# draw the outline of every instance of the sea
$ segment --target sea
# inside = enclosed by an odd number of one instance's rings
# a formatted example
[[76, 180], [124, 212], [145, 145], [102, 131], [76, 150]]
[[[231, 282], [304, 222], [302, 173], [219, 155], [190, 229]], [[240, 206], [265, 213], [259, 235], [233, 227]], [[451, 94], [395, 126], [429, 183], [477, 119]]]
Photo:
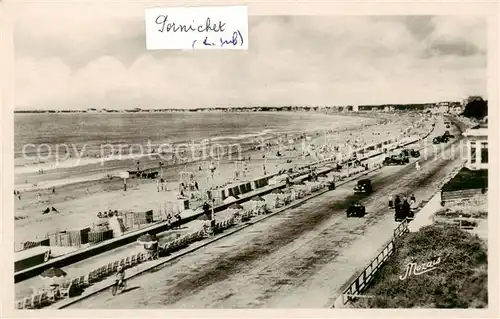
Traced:
[[14, 117], [14, 152], [15, 174], [36, 173], [41, 168], [45, 170], [71, 168], [109, 161], [116, 163], [110, 166], [117, 167], [117, 160], [127, 160], [123, 155], [123, 150], [117, 158], [116, 148], [106, 148], [105, 145], [119, 146], [130, 154], [140, 152], [144, 154], [147, 145], [152, 146], [152, 152], [159, 145], [168, 145], [214, 143], [226, 144], [233, 143], [249, 144], [284, 136], [286, 138], [300, 134], [311, 134], [322, 130], [339, 131], [365, 124], [375, 122], [373, 118], [300, 112], [197, 112], [145, 113], [46, 113], [28, 114], [16, 113]]

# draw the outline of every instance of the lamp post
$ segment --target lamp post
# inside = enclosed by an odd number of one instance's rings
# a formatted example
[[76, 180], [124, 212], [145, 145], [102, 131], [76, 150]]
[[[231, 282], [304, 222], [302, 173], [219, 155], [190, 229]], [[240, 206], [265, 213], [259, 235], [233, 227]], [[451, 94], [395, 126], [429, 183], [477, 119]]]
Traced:
[[211, 220], [214, 227], [215, 224], [215, 214], [214, 210], [215, 202], [215, 198], [212, 198], [211, 216]]

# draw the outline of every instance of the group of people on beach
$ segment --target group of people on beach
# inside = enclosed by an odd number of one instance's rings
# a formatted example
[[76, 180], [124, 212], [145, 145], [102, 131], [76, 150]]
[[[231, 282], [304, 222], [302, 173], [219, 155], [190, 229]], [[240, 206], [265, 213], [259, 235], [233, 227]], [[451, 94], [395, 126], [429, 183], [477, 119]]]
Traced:
[[119, 215], [117, 210], [113, 211], [110, 209], [106, 212], [107, 211], [102, 212], [98, 212], [97, 217], [100, 218], [108, 218]]
[[161, 178], [158, 180], [157, 181], [157, 192], [163, 191], [167, 191], [168, 190], [167, 187], [167, 181], [165, 179]]

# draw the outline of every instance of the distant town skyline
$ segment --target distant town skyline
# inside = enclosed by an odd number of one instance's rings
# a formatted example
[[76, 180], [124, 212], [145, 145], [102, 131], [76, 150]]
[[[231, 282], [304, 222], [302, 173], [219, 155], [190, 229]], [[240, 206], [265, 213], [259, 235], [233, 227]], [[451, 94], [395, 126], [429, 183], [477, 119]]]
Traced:
[[225, 51], [146, 51], [142, 10], [115, 13], [90, 6], [62, 3], [30, 3], [17, 15], [14, 34], [15, 50], [16, 100], [15, 109], [125, 109], [200, 108], [223, 106], [342, 105], [426, 103], [430, 101], [461, 101], [469, 95], [480, 95], [486, 99], [486, 20], [479, 16], [253, 16], [249, 17], [249, 50], [245, 52]]

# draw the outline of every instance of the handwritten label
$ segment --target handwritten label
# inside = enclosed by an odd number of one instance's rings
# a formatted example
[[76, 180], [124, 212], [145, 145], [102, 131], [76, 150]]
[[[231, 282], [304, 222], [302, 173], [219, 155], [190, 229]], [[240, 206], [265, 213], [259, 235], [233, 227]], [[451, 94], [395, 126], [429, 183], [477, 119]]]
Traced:
[[400, 280], [404, 280], [410, 276], [414, 275], [418, 276], [428, 272], [437, 268], [435, 266], [441, 262], [441, 258], [439, 256], [436, 260], [425, 263], [419, 265], [416, 263], [408, 263], [405, 269], [405, 273], [401, 276], [400, 275]]
[[145, 10], [146, 37], [146, 45], [148, 50], [205, 49], [227, 49], [248, 50], [248, 11], [246, 6], [220, 6], [218, 7], [186, 7], [164, 8], [153, 8]]

